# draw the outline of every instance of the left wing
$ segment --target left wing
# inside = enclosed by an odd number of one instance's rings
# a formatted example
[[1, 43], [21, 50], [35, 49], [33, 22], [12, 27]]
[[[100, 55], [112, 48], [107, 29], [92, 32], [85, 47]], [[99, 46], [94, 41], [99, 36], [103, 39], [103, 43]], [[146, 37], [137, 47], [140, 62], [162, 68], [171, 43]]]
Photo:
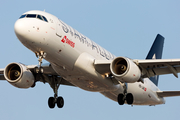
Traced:
[[[142, 78], [144, 78], [148, 77], [148, 78], [152, 77], [156, 75], [171, 74], [172, 74], [176, 77], [178, 77], [178, 76], [177, 72], [178, 74], [180, 71], [180, 59], [148, 59], [144, 60], [132, 60], [141, 70], [142, 74]], [[110, 65], [112, 61], [113, 60], [95, 60], [94, 64], [96, 71], [100, 73], [100, 74], [104, 74], [111, 73], [110, 69]]]

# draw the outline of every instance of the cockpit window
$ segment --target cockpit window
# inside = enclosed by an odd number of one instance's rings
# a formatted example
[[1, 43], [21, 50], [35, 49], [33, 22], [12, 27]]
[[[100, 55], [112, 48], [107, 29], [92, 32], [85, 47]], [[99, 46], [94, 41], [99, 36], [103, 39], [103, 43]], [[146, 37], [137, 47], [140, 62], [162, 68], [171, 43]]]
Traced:
[[18, 19], [27, 18], [37, 18], [43, 21], [48, 22], [48, 20], [46, 19], [47, 18], [41, 15], [33, 14], [25, 14], [23, 15]]
[[25, 17], [30, 18], [36, 18], [36, 14], [27, 14], [27, 16]]
[[20, 17], [21, 18], [27, 17], [26, 16], [26, 14], [25, 14]]
[[43, 16], [42, 16], [45, 21], [48, 22], [46, 18]]
[[43, 20], [42, 16], [40, 15], [38, 15], [37, 18], [41, 20]]

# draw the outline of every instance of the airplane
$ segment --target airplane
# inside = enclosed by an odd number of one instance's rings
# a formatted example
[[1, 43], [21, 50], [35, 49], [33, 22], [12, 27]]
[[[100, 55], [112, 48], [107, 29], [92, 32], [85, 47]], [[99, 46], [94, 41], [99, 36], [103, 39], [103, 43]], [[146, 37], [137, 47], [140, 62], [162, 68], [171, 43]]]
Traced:
[[[142, 60], [138, 59], [133, 59], [121, 56], [117, 57], [93, 41], [59, 19], [55, 16], [44, 11], [34, 10], [23, 13], [15, 23], [14, 30], [17, 37], [22, 44], [34, 53], [38, 59], [38, 65], [27, 65], [15, 62], [9, 64], [4, 68], [0, 69], [0, 80], [5, 80], [15, 87], [27, 89], [31, 87], [35, 87], [36, 82], [48, 83], [54, 92], [54, 96], [48, 98], [48, 104], [49, 108], [53, 108], [57, 105], [58, 109], [64, 107], [64, 100], [62, 96], [58, 96], [58, 90], [60, 85], [66, 85], [80, 88], [87, 91], [98, 92], [110, 99], [117, 102], [120, 105], [128, 104], [129, 105], [146, 105], [153, 106], [161, 104], [165, 104], [165, 97], [180, 96], [180, 91], [161, 91], [158, 87], [159, 75], [172, 74], [177, 78], [180, 71], [180, 59], [161, 59], [163, 50], [164, 40], [165, 38], [159, 34], [157, 35], [153, 44], [146, 58]], [[42, 63], [43, 58], [49, 62], [47, 63]]]

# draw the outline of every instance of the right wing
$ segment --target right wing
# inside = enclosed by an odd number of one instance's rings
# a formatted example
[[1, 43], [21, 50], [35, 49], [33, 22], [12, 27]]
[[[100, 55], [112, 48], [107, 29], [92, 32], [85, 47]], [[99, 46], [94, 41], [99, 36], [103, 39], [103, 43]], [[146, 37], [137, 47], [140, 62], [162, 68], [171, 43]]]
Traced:
[[180, 59], [147, 59], [145, 60], [134, 60], [135, 63], [142, 69], [143, 77], [152, 77], [156, 75], [172, 74], [176, 77], [178, 77], [178, 74], [176, 74], [180, 72]]
[[169, 97], [180, 96], [180, 91], [159, 91], [161, 92], [156, 92], [159, 97]]
[[[111, 68], [118, 68], [116, 66], [120, 66], [121, 64], [125, 66], [129, 68], [127, 64], [128, 64], [129, 61], [134, 61], [133, 62], [141, 69], [141, 78], [145, 78], [147, 77], [149, 78], [158, 75], [168, 74], [172, 74], [176, 77], [178, 77], [178, 73], [180, 72], [180, 59], [161, 59], [162, 57], [162, 53], [163, 49], [164, 41], [165, 38], [159, 34], [158, 34], [155, 40], [154, 41], [153, 45], [152, 45], [150, 50], [145, 60], [135, 60], [129, 59], [128, 62], [126, 57], [121, 57], [118, 61], [116, 57], [114, 60], [95, 60], [94, 64], [96, 71], [100, 73], [101, 74], [108, 75], [106, 74], [111, 74], [113, 71], [110, 70], [110, 65], [114, 62], [112, 61], [116, 61], [117, 64], [113, 64], [116, 65], [113, 67]], [[127, 61], [126, 63], [120, 62], [123, 59]], [[136, 71], [135, 69], [134, 71]]]
[[[142, 73], [142, 78], [147, 78], [148, 76], [148, 78], [152, 77], [156, 75], [172, 74], [176, 77], [178, 77], [178, 76], [177, 72], [178, 74], [180, 71], [180, 59], [148, 59], [144, 60], [131, 60], [141, 69]], [[94, 64], [96, 71], [100, 73], [101, 74], [107, 74], [111, 73], [110, 68], [110, 64], [111, 64], [113, 60], [95, 60]]]

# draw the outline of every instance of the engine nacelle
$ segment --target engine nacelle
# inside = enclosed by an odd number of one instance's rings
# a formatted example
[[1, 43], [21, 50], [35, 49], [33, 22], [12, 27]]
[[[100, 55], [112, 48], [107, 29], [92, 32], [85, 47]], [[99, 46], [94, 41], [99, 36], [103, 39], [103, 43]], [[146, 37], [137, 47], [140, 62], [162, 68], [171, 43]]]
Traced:
[[121, 82], [132, 83], [136, 82], [140, 79], [141, 75], [141, 72], [139, 68], [133, 61], [128, 58], [122, 57], [118, 57], [114, 59], [110, 65], [110, 68], [111, 72], [116, 79]]
[[31, 71], [27, 69], [25, 65], [18, 63], [11, 63], [7, 65], [4, 71], [4, 76], [7, 81], [12, 85], [19, 88], [28, 88], [32, 86], [33, 86], [33, 85], [35, 81], [34, 76]]

